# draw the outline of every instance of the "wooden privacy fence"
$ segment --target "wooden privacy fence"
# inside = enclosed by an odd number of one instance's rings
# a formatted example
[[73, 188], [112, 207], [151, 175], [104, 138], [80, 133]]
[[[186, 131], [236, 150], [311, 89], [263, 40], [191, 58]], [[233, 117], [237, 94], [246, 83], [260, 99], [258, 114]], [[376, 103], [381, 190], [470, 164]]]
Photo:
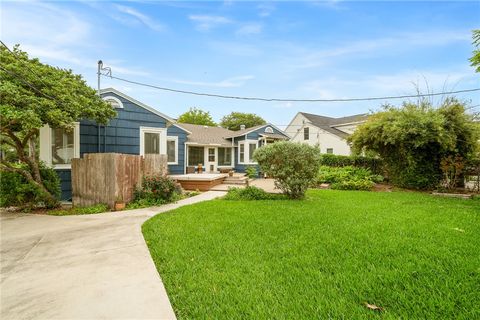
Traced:
[[149, 154], [144, 156], [114, 153], [97, 153], [93, 154], [84, 154], [83, 158], [72, 159], [72, 195], [73, 205], [82, 207], [102, 203], [114, 208], [115, 201], [122, 201], [127, 203], [133, 199], [133, 193], [136, 187], [140, 185], [144, 175], [162, 174], [163, 175], [167, 174], [167, 159], [166, 155], [159, 155]]

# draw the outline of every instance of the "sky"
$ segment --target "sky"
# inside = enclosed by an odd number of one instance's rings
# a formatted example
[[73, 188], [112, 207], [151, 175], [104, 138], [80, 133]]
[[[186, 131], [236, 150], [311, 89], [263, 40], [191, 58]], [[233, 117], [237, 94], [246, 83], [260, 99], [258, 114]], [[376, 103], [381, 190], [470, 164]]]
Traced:
[[[1, 15], [1, 38], [10, 48], [15, 44], [44, 63], [72, 70], [82, 75], [90, 86], [97, 88], [97, 61], [101, 59], [116, 77], [175, 89], [224, 95], [295, 99], [327, 99], [390, 96], [432, 92], [480, 88], [480, 76], [469, 63], [473, 48], [471, 30], [480, 28], [480, 1], [427, 1], [423, 2], [405, 1], [311, 1], [305, 2], [203, 1], [120, 1], [116, 2], [70, 1], [43, 2], [39, 1], [2, 1], [0, 5]], [[232, 111], [257, 113], [269, 122], [282, 127], [288, 124], [298, 111], [337, 117], [378, 110], [383, 103], [401, 104], [401, 100], [307, 103], [303, 102], [267, 102], [232, 100], [178, 94], [139, 86], [102, 77], [101, 88], [113, 87], [174, 118], [194, 106], [210, 112], [216, 121]], [[457, 95], [472, 105], [480, 105], [480, 93]]]

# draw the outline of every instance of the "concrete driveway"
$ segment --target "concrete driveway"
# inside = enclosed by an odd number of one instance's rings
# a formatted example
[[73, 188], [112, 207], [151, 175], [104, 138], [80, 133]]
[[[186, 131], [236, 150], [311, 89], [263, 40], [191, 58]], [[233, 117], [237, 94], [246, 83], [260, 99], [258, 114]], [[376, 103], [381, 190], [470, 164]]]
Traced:
[[1, 227], [1, 271], [0, 316], [1, 320], [14, 319], [176, 319], [167, 294], [148, 251], [141, 232], [141, 224], [152, 216], [181, 206], [211, 199], [224, 195], [224, 192], [210, 191], [194, 197], [161, 207], [83, 216], [54, 217], [54, 216], [2, 213], [0, 217]]

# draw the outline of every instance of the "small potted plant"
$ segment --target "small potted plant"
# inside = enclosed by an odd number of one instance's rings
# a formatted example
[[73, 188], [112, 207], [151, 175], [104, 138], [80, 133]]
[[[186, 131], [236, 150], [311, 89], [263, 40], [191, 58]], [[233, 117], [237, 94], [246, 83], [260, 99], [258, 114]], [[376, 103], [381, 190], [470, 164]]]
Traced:
[[229, 177], [233, 177], [234, 172], [235, 171], [231, 170], [228, 172], [229, 176]]
[[123, 202], [123, 197], [119, 195], [116, 200], [114, 204], [114, 210], [116, 211], [120, 211], [125, 209], [126, 205], [124, 201]]

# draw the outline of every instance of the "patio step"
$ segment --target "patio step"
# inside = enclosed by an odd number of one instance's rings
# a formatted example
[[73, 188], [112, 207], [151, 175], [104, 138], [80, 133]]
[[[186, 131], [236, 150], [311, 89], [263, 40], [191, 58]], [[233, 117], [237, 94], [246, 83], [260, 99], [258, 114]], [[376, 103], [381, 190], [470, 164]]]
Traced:
[[223, 183], [225, 184], [238, 185], [243, 185], [247, 184], [248, 178], [247, 176], [234, 176], [232, 177], [226, 177]]

